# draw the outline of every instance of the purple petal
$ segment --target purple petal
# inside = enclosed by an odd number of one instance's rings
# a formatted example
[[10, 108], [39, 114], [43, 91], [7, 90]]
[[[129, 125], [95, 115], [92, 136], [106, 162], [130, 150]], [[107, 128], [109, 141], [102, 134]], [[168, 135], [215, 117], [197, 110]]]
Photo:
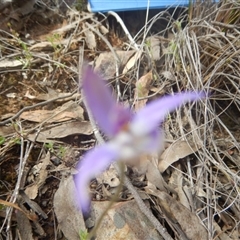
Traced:
[[111, 92], [109, 88], [105, 86], [105, 82], [100, 76], [93, 72], [93, 71], [90, 67], [86, 67], [84, 71], [83, 82], [83, 90], [85, 95], [86, 101], [95, 119], [104, 133], [110, 136], [113, 136], [131, 120], [132, 114], [129, 109], [125, 108], [121, 105], [116, 103], [116, 100], [112, 96]]
[[131, 123], [131, 127], [132, 131], [136, 134], [146, 134], [153, 131], [153, 130], [157, 128], [159, 124], [163, 121], [166, 115], [170, 112], [174, 110], [178, 107], [187, 102], [190, 101], [198, 100], [203, 98], [206, 97], [206, 94], [202, 92], [186, 92], [184, 93], [180, 93], [175, 95], [163, 97], [150, 103], [136, 114]]
[[77, 202], [79, 203], [80, 207], [84, 213], [87, 213], [89, 209], [90, 205], [90, 196], [88, 190], [88, 186], [91, 179], [105, 170], [114, 160], [118, 159], [118, 152], [115, 147], [114, 145], [106, 144], [99, 146], [88, 152], [86, 154], [83, 159], [78, 166], [79, 172], [74, 178], [75, 183], [77, 190]]

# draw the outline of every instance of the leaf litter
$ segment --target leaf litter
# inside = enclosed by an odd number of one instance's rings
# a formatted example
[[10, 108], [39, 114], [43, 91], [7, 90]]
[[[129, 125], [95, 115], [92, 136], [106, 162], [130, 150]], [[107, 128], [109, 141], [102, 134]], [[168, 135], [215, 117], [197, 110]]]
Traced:
[[[84, 58], [89, 62], [94, 61], [93, 67], [99, 70], [111, 80], [112, 88], [121, 101], [136, 110], [144, 106], [154, 98], [175, 92], [204, 89], [212, 93], [206, 102], [189, 104], [170, 115], [163, 124], [166, 139], [162, 154], [158, 156], [142, 156], [139, 160], [139, 166], [128, 166], [123, 169], [147, 204], [174, 239], [238, 239], [240, 218], [239, 171], [239, 144], [240, 139], [239, 122], [239, 53], [239, 4], [235, 2], [222, 2], [211, 6], [206, 3], [191, 5], [188, 14], [183, 10], [175, 20], [169, 11], [155, 13], [144, 26], [134, 40], [139, 48], [136, 53], [136, 45], [122, 34], [120, 24], [110, 18], [106, 20], [89, 13], [72, 10], [64, 11], [64, 15], [46, 10], [52, 21], [46, 23], [39, 9], [35, 10], [40, 22], [37, 28], [33, 23], [34, 14], [29, 18], [21, 19], [22, 24], [15, 22], [20, 16], [10, 17], [11, 25], [1, 25], [1, 55], [0, 62], [1, 82], [0, 86], [1, 98], [1, 112], [0, 133], [2, 141], [0, 147], [1, 185], [1, 207], [0, 213], [1, 223], [0, 235], [4, 240], [16, 235], [20, 239], [61, 239], [61, 232], [52, 230], [59, 228], [68, 239], [79, 239], [79, 230], [87, 231], [80, 212], [75, 207], [74, 197], [69, 190], [74, 187], [66, 178], [74, 173], [74, 168], [78, 160], [85, 152], [96, 144], [91, 125], [88, 120], [80, 95], [73, 92], [78, 88], [79, 47], [84, 47]], [[112, 196], [117, 193], [119, 201], [110, 208], [102, 222], [101, 228], [107, 231], [97, 231], [98, 239], [120, 239], [126, 232], [140, 239], [140, 232], [128, 221], [133, 220], [130, 211], [136, 205], [129, 190], [125, 188], [118, 190], [121, 177], [112, 170], [93, 180], [90, 186], [93, 202], [93, 210], [98, 215], [92, 218], [92, 224], [86, 224], [90, 229], [97, 224], [99, 217], [112, 200]], [[131, 29], [129, 22], [134, 22], [130, 13], [125, 22], [131, 34], [135, 33], [136, 28]], [[148, 222], [137, 208], [135, 208], [136, 218]], [[159, 28], [158, 21], [165, 16], [167, 25]], [[37, 217], [29, 221], [27, 214], [31, 214], [31, 210]], [[123, 60], [116, 65], [115, 53]], [[147, 224], [143, 229], [147, 232], [152, 228]], [[29, 14], [21, 7], [23, 16]], [[111, 72], [107, 67], [111, 61]], [[116, 206], [122, 207], [120, 214]], [[13, 93], [15, 98], [6, 97]], [[185, 21], [183, 27], [180, 21]], [[142, 234], [141, 239], [146, 239]]]

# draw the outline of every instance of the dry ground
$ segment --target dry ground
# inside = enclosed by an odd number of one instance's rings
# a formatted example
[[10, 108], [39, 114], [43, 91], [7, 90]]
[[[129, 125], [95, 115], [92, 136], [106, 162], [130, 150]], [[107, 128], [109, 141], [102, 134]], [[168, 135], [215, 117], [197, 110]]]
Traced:
[[[240, 239], [240, 162], [239, 151], [240, 129], [240, 96], [239, 92], [240, 72], [239, 62], [240, 50], [240, 5], [234, 1], [226, 1], [213, 5], [207, 2], [192, 6], [187, 10], [152, 11], [146, 24], [144, 12], [120, 14], [127, 28], [134, 39], [129, 39], [121, 24], [117, 22], [114, 16], [96, 15], [73, 9], [37, 8], [26, 14], [22, 12], [21, 7], [7, 8], [0, 14], [1, 29], [0, 34], [0, 168], [0, 239], [31, 239], [64, 239], [59, 230], [54, 210], [53, 198], [62, 178], [74, 171], [77, 162], [84, 152], [96, 144], [95, 138], [78, 90], [78, 84], [82, 60], [90, 62], [105, 76], [115, 92], [119, 100], [137, 110], [153, 99], [166, 94], [189, 90], [204, 90], [210, 93], [209, 99], [195, 104], [189, 104], [169, 116], [163, 126], [166, 137], [166, 144], [162, 155], [151, 160], [146, 156], [138, 169], [129, 168], [128, 174], [135, 186], [150, 196], [149, 205], [154, 214], [165, 227], [173, 239], [212, 239]], [[92, 183], [93, 199], [97, 198], [103, 184], [97, 180]], [[157, 173], [144, 168], [146, 161], [157, 170]], [[192, 222], [196, 215], [199, 222], [192, 228]], [[102, 193], [99, 198], [107, 200], [110, 198]], [[197, 238], [197, 231], [203, 231], [201, 237]], [[105, 188], [111, 192], [111, 186], [104, 184]], [[159, 181], [161, 172], [163, 179]]]

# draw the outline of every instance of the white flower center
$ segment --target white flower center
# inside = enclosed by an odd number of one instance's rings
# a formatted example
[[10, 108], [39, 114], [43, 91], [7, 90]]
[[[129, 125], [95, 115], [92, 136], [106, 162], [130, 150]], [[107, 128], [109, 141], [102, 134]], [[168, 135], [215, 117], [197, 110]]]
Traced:
[[157, 152], [159, 149], [162, 142], [163, 141], [159, 141], [163, 138], [162, 137], [161, 133], [156, 131], [157, 132], [146, 134], [142, 134], [141, 131], [136, 132], [131, 130], [131, 124], [127, 131], [126, 130], [122, 131], [119, 132], [111, 142], [112, 146], [115, 147], [120, 154], [120, 159], [123, 160], [130, 160], [139, 156], [144, 153], [148, 153]]

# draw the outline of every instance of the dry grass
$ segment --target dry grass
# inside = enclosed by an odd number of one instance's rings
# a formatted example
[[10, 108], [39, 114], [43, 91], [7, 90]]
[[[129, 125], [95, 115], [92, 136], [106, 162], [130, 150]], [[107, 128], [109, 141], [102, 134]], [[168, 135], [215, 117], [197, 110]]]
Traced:
[[[175, 22], [175, 28], [164, 55], [164, 64], [160, 66], [156, 64], [153, 69], [159, 74], [156, 81], [159, 86], [163, 85], [168, 86], [165, 91], [170, 94], [177, 91], [190, 90], [198, 91], [203, 89], [211, 95], [208, 100], [199, 103], [191, 104], [170, 117], [165, 125], [167, 139], [177, 140], [186, 139], [192, 147], [192, 141], [200, 148], [196, 153], [188, 157], [184, 161], [171, 167], [164, 175], [167, 181], [171, 182], [172, 177], [176, 171], [181, 173], [184, 180], [183, 186], [187, 186], [191, 199], [189, 206], [191, 210], [197, 214], [208, 231], [209, 239], [223, 238], [228, 239], [238, 239], [240, 232], [239, 226], [240, 222], [240, 197], [239, 186], [240, 180], [239, 143], [240, 139], [239, 110], [240, 91], [239, 87], [240, 81], [239, 53], [240, 49], [240, 31], [239, 27], [240, 4], [235, 2], [224, 3], [210, 7], [207, 3], [192, 7], [187, 25], [182, 29], [180, 22]], [[166, 79], [160, 74], [165, 71], [169, 71], [174, 79]]]

